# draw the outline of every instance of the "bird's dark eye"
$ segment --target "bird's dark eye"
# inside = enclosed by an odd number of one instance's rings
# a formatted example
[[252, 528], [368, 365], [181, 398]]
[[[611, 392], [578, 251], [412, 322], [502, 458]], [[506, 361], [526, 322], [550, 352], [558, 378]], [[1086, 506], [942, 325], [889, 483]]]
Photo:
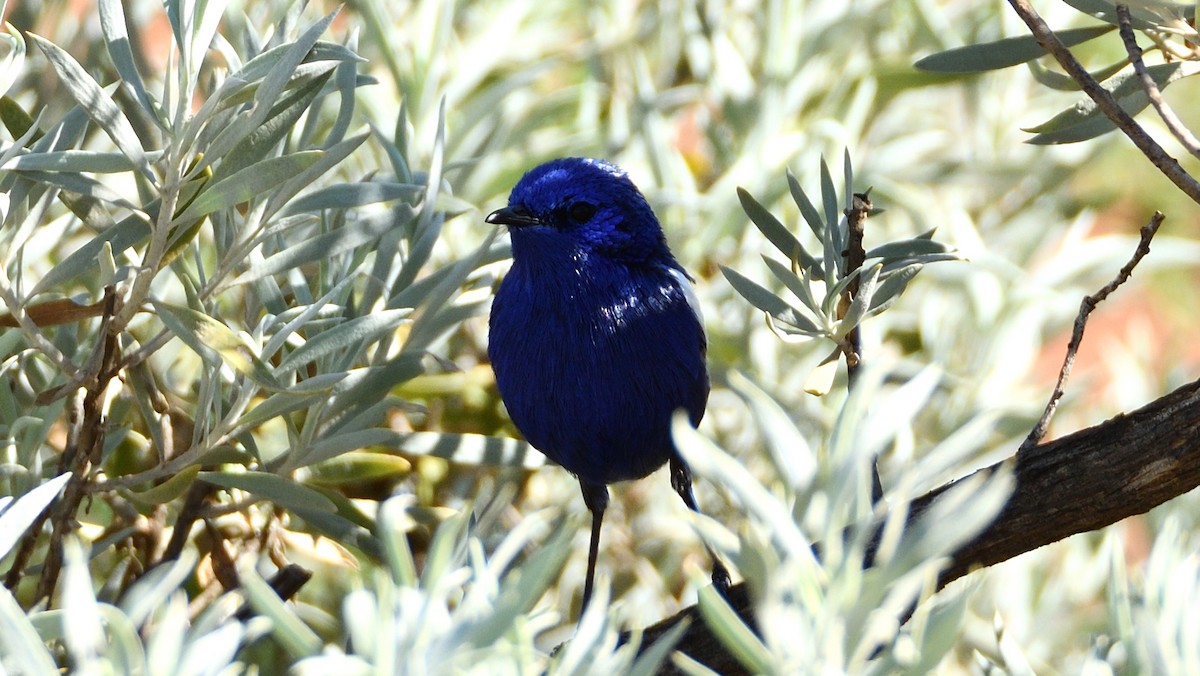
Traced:
[[595, 214], [597, 210], [595, 206], [589, 203], [581, 201], [577, 201], [568, 206], [567, 215], [572, 222], [576, 224], [583, 224], [589, 221]]

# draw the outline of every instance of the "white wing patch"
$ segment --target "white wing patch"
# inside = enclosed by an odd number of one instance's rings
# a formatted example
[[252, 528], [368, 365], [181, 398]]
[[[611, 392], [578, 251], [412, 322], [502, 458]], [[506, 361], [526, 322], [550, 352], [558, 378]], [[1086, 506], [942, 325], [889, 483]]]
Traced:
[[696, 317], [702, 329], [706, 335], [705, 325], [700, 302], [691, 283], [685, 274], [678, 270], [670, 267], [668, 271], [676, 280], [682, 289], [688, 304]]

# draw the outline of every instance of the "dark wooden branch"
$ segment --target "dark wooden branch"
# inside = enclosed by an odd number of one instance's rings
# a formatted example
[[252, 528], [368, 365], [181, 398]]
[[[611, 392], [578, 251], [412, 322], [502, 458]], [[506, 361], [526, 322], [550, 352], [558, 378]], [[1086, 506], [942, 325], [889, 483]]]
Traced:
[[[1003, 464], [1012, 464], [1016, 487], [1005, 508], [989, 527], [954, 553], [951, 562], [939, 578], [939, 588], [979, 568], [987, 567], [1078, 533], [1096, 530], [1151, 509], [1200, 485], [1200, 381], [1193, 382], [1129, 414], [1122, 414], [1103, 423], [1017, 453], [1009, 459], [970, 475], [996, 472]], [[644, 631], [643, 645], [648, 645], [684, 618], [692, 621], [676, 648], [720, 673], [746, 673], [708, 630], [694, 605]], [[754, 615], [745, 583], [732, 587], [728, 600], [742, 619], [754, 627]], [[914, 500], [908, 520], [911, 524], [945, 491], [970, 477], [965, 477]]]

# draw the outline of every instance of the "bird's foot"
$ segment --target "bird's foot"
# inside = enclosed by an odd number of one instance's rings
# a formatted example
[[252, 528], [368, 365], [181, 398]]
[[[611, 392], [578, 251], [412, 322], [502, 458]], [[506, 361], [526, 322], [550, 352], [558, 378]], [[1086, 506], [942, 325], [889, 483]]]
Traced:
[[732, 585], [729, 572], [721, 562], [714, 559], [712, 574], [712, 581], [713, 585], [723, 598], [728, 599], [728, 593]]

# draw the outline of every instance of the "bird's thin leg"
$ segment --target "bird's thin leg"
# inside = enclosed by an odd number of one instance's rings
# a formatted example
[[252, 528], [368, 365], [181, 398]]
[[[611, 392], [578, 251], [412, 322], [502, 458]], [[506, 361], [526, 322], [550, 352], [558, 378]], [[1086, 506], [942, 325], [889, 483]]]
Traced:
[[[692, 488], [692, 477], [690, 469], [684, 460], [676, 454], [673, 454], [670, 461], [671, 486], [691, 511], [700, 514]], [[731, 580], [728, 570], [713, 550], [706, 543], [705, 548], [712, 562], [712, 582], [719, 592], [725, 597], [731, 585]]]
[[600, 536], [604, 512], [608, 504], [609, 496], [606, 486], [586, 483], [581, 480], [580, 484], [586, 506], [592, 514], [592, 524], [589, 548], [587, 572], [580, 614], [586, 610], [593, 591], [595, 571], [597, 561]]

